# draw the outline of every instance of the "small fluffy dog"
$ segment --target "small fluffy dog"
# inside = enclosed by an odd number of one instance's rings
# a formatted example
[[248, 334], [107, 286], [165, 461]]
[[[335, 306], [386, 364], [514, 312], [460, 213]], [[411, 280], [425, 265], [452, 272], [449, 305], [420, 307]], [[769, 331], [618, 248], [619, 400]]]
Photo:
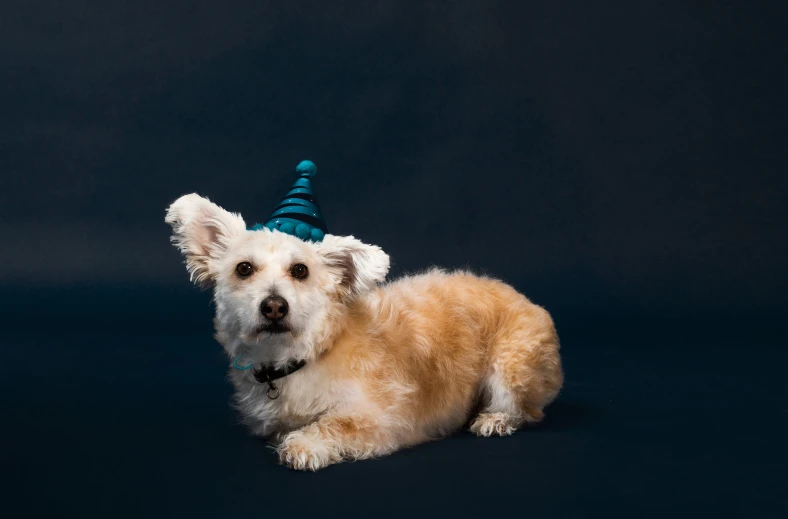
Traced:
[[448, 273], [436, 269], [380, 286], [389, 270], [389, 258], [381, 249], [350, 237], [327, 235], [321, 243], [306, 242], [275, 230], [248, 230], [243, 219], [192, 193], [175, 201], [167, 210], [166, 221], [173, 227], [173, 243], [183, 252], [192, 281], [214, 289], [216, 338], [232, 362], [229, 375], [236, 391], [237, 405], [254, 434], [276, 442], [279, 461], [293, 468], [313, 471], [342, 460], [371, 458], [452, 433], [470, 421], [470, 430], [479, 436], [510, 435], [523, 424], [541, 421], [544, 408], [557, 396], [563, 381], [558, 339], [550, 314], [504, 283], [464, 272]]

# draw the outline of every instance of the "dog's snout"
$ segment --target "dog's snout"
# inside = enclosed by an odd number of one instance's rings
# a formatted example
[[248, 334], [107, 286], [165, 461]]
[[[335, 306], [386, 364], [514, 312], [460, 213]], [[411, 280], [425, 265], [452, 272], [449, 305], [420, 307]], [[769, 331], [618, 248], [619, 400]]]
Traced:
[[269, 296], [262, 301], [261, 306], [261, 313], [267, 318], [272, 321], [277, 321], [282, 319], [287, 315], [289, 308], [287, 301], [282, 296]]

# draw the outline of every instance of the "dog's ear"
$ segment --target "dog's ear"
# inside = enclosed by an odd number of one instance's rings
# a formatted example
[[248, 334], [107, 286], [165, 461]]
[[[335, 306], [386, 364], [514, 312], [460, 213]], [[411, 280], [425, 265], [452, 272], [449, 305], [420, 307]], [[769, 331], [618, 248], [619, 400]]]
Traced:
[[227, 211], [205, 198], [193, 193], [179, 197], [167, 210], [165, 221], [173, 227], [172, 243], [185, 255], [187, 268], [193, 282], [205, 287], [211, 286], [214, 278], [211, 266], [212, 262], [226, 253], [228, 243], [232, 237], [242, 234], [247, 228], [241, 216]]
[[347, 296], [353, 296], [370, 290], [385, 279], [390, 263], [388, 255], [379, 247], [365, 244], [351, 236], [342, 236], [326, 235], [318, 245], [318, 250], [330, 272], [343, 293]]

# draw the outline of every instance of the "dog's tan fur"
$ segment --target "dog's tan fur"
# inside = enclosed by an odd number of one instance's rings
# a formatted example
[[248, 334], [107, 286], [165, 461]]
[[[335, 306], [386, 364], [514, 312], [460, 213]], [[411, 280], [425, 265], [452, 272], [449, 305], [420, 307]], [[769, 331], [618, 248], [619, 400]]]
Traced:
[[[239, 407], [256, 433], [277, 441], [280, 460], [292, 468], [314, 470], [345, 459], [366, 459], [449, 434], [470, 421], [470, 431], [482, 436], [510, 434], [524, 423], [541, 421], [545, 407], [557, 396], [563, 381], [557, 334], [549, 313], [500, 281], [463, 272], [447, 273], [437, 269], [379, 286], [388, 268], [388, 257], [379, 249], [350, 238], [327, 236], [322, 244], [309, 244], [275, 231], [247, 231], [242, 219], [195, 195], [186, 195], [169, 207], [167, 220], [175, 229], [174, 239], [186, 255], [190, 269], [197, 281], [214, 284], [217, 304], [216, 336], [231, 358], [243, 350], [252, 358], [280, 365], [291, 357], [307, 360], [306, 367], [278, 381], [281, 397], [272, 401], [265, 396], [266, 387], [255, 381], [249, 371], [229, 370], [236, 389]], [[285, 336], [250, 338], [244, 318], [255, 324], [257, 317], [244, 317], [247, 298], [252, 308], [269, 286], [292, 291], [294, 303], [304, 296], [303, 324]], [[252, 259], [260, 266], [259, 280], [240, 280], [231, 274], [237, 262]], [[312, 274], [306, 283], [287, 277], [287, 270], [295, 257], [307, 264]]]

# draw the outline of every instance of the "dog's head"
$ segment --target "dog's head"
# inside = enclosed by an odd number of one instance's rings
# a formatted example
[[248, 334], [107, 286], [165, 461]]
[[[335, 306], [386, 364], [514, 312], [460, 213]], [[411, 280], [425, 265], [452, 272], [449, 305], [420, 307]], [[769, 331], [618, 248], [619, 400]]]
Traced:
[[167, 210], [166, 220], [173, 228], [173, 242], [185, 256], [187, 269], [193, 281], [201, 286], [214, 288], [217, 337], [232, 356], [246, 350], [254, 361], [281, 363], [293, 358], [307, 359], [314, 354], [314, 350], [329, 334], [335, 319], [342, 317], [345, 306], [357, 296], [372, 289], [385, 278], [389, 268], [389, 257], [378, 247], [365, 244], [354, 238], [328, 235], [319, 243], [307, 242], [283, 233], [266, 229], [250, 231], [242, 218], [195, 194], [189, 194], [178, 199]]

